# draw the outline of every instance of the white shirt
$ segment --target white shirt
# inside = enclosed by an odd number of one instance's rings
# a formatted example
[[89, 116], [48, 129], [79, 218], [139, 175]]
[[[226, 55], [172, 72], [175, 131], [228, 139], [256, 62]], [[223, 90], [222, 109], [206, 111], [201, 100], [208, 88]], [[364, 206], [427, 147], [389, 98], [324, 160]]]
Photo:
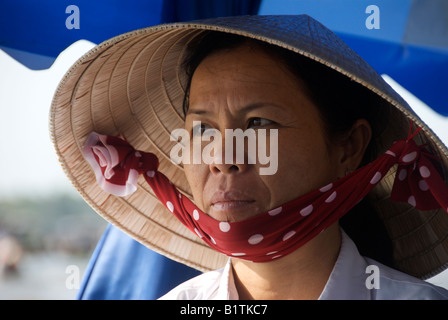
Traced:
[[[342, 240], [339, 255], [331, 274], [318, 300], [413, 300], [417, 299], [448, 300], [448, 290], [444, 289], [381, 264], [375, 260], [361, 256], [352, 240], [342, 231]], [[178, 286], [159, 299], [163, 300], [238, 300], [238, 294], [234, 281], [230, 258], [225, 267], [218, 270], [205, 273], [187, 281]]]

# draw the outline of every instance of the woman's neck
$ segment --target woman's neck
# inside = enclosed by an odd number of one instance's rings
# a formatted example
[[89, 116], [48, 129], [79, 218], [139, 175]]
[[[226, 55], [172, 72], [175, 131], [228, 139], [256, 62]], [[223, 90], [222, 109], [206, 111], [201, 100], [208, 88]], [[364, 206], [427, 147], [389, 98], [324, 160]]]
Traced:
[[288, 300], [292, 299], [311, 300], [318, 299], [324, 288], [331, 273], [339, 253], [341, 242], [341, 236], [338, 223], [336, 223], [314, 238], [302, 247], [285, 257], [269, 263], [253, 263], [237, 259], [232, 259], [233, 272], [236, 286], [240, 300]]

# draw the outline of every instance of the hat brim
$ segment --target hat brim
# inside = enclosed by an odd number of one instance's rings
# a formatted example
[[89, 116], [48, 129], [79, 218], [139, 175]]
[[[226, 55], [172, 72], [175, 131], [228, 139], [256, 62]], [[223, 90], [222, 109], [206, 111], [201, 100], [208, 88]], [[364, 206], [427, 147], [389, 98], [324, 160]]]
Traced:
[[[159, 158], [161, 171], [172, 181], [183, 194], [191, 198], [191, 192], [182, 167], [170, 161], [170, 153], [176, 142], [169, 140], [172, 130], [184, 127], [182, 107], [185, 91], [186, 79], [180, 68], [188, 42], [206, 30], [237, 34], [256, 39], [291, 50], [327, 66], [357, 82], [375, 93], [391, 105], [391, 121], [382, 136], [380, 150], [385, 151], [393, 141], [406, 137], [411, 120], [423, 129], [417, 138], [419, 143], [426, 143], [441, 163], [443, 178], [447, 181], [448, 151], [441, 141], [407, 104], [376, 72], [333, 33], [307, 15], [297, 16], [251, 16], [220, 18], [187, 23], [169, 24], [137, 30], [113, 38], [95, 47], [76, 62], [60, 82], [53, 99], [50, 115], [51, 136], [62, 167], [75, 188], [97, 213], [144, 245], [170, 258], [202, 271], [217, 269], [225, 264], [228, 258], [213, 250], [180, 223], [157, 199], [143, 178], [139, 179], [137, 192], [126, 197], [116, 197], [105, 192], [97, 185], [94, 174], [82, 154], [83, 144], [92, 131], [110, 135], [121, 135], [137, 149], [153, 153]], [[400, 270], [421, 278], [427, 278], [444, 270], [448, 265], [448, 214], [442, 209], [431, 212], [421, 212], [409, 205], [393, 203], [388, 200], [396, 171], [392, 170], [369, 196], [386, 227], [393, 244], [395, 265]]]

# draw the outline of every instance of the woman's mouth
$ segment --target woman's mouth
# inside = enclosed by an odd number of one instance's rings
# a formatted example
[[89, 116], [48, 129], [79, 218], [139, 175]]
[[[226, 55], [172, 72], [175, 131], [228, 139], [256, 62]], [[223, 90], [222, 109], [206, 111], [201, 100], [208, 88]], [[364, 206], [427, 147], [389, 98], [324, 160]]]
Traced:
[[227, 191], [225, 192], [216, 192], [212, 197], [210, 202], [211, 202], [209, 213], [212, 217], [221, 221], [239, 221], [247, 218], [256, 214], [257, 213], [256, 201], [245, 195], [237, 191]]
[[219, 201], [211, 204], [215, 211], [216, 210], [224, 211], [227, 210], [231, 210], [240, 209], [248, 206], [249, 205], [254, 203], [256, 201], [250, 200], [232, 200], [228, 201]]

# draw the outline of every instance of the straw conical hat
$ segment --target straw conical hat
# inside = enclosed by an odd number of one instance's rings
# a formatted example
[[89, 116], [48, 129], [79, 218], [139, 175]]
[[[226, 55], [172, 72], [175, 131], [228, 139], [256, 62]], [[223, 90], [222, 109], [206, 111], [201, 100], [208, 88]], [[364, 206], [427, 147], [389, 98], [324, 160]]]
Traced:
[[[170, 138], [170, 133], [175, 129], [184, 127], [182, 105], [185, 92], [185, 76], [180, 68], [187, 44], [206, 30], [237, 34], [256, 39], [291, 50], [325, 65], [352, 79], [372, 91], [391, 106], [391, 121], [379, 141], [379, 151], [385, 152], [393, 141], [406, 137], [411, 120], [423, 129], [415, 140], [419, 143], [426, 143], [433, 154], [441, 160], [443, 177], [446, 182], [448, 175], [448, 150], [426, 124], [422, 122], [402, 98], [386, 84], [378, 74], [332, 32], [307, 15], [295, 16], [247, 16], [212, 19], [187, 23], [168, 24], [134, 31], [113, 38], [97, 46], [78, 60], [65, 75], [55, 93], [51, 109], [51, 136], [62, 166], [71, 182], [86, 201], [105, 219], [148, 247], [168, 257], [202, 271], [220, 268], [228, 258], [211, 249], [177, 220], [157, 199], [141, 176], [136, 193], [125, 197], [117, 197], [105, 192], [97, 185], [94, 174], [82, 154], [83, 145], [91, 131], [112, 135], [121, 135], [137, 149], [154, 153], [160, 160], [159, 170], [167, 176], [184, 195], [192, 197], [182, 166], [170, 162], [170, 150], [175, 144]], [[391, 170], [369, 196], [385, 225], [393, 245], [395, 267], [414, 276], [426, 278], [442, 271], [448, 264], [448, 213], [442, 209], [422, 213], [410, 205], [388, 201], [396, 171]]]

